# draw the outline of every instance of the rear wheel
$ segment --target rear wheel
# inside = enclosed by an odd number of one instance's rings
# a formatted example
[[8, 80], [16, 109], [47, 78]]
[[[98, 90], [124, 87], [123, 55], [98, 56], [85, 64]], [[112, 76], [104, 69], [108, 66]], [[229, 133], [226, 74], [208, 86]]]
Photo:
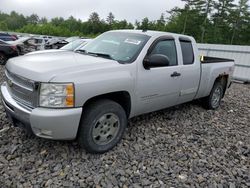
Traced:
[[224, 88], [221, 82], [216, 82], [213, 87], [211, 91], [209, 96], [203, 99], [203, 103], [205, 107], [205, 108], [209, 109], [213, 109], [213, 110], [217, 109], [220, 105], [221, 100], [223, 96], [224, 91], [223, 87]]
[[83, 113], [82, 121], [81, 122], [78, 133], [78, 139], [79, 145], [85, 148], [88, 152], [93, 153], [103, 153], [111, 149], [120, 142], [125, 131], [127, 124], [127, 117], [125, 112], [123, 108], [117, 103], [113, 101], [109, 100], [100, 100], [95, 102], [94, 102], [87, 106]]
[[6, 55], [1, 52], [0, 53], [0, 65], [5, 65], [7, 61], [7, 59]]

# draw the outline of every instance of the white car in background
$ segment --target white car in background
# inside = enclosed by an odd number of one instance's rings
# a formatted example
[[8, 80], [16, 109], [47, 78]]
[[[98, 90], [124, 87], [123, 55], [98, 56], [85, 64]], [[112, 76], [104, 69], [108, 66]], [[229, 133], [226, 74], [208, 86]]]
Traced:
[[93, 40], [91, 39], [77, 39], [71, 42], [59, 49], [54, 49], [44, 50], [31, 52], [25, 55], [39, 54], [44, 53], [60, 52], [69, 51], [74, 51], [79, 49], [86, 45], [89, 42]]
[[79, 49], [84, 46], [92, 40], [93, 39], [83, 39], [79, 38], [79, 39], [74, 40], [61, 48], [59, 49], [64, 50], [74, 51], [78, 49]]

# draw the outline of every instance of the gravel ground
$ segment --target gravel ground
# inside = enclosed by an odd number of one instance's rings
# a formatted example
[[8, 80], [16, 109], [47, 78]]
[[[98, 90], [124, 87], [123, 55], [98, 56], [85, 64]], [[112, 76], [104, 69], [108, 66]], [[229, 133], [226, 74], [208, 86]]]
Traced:
[[[28, 139], [20, 129], [12, 127], [5, 117], [1, 104], [0, 107], [0, 187], [56, 187], [60, 186], [81, 187], [172, 187], [231, 187], [250, 187], [250, 85], [233, 84], [226, 94], [221, 107], [216, 111], [207, 111], [194, 102], [169, 109], [141, 116], [130, 120], [128, 129], [122, 142], [110, 152], [102, 155], [92, 155], [79, 148], [76, 142], [64, 142], [52, 141], [36, 138]], [[0, 82], [3, 82], [3, 70], [1, 66], [0, 71]]]

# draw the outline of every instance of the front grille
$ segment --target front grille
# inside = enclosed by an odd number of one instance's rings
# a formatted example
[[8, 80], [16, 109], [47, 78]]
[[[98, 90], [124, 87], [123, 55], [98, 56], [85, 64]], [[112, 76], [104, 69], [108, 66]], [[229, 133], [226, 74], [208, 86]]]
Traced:
[[13, 98], [18, 102], [22, 104], [31, 108], [34, 108], [37, 104], [37, 92], [35, 86], [35, 82], [31, 80], [27, 79], [12, 73], [10, 71], [6, 70], [5, 72], [7, 80], [8, 88], [8, 90]]
[[17, 75], [12, 73], [7, 70], [6, 70], [5, 74], [6, 74], [7, 79], [12, 80], [12, 82], [14, 82], [19, 85], [23, 87], [24, 88], [29, 89], [27, 90], [33, 91], [34, 87], [34, 81], [32, 81]]

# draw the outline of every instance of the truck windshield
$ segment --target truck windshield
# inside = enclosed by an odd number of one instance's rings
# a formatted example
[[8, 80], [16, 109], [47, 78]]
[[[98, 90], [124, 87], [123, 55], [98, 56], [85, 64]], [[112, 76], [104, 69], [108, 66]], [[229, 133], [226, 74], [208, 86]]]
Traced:
[[85, 46], [79, 49], [78, 51], [83, 53], [86, 54], [98, 56], [105, 58], [113, 59], [121, 63], [130, 63], [134, 61], [135, 60], [150, 37], [144, 34], [140, 34], [121, 32], [108, 32], [101, 35]]

